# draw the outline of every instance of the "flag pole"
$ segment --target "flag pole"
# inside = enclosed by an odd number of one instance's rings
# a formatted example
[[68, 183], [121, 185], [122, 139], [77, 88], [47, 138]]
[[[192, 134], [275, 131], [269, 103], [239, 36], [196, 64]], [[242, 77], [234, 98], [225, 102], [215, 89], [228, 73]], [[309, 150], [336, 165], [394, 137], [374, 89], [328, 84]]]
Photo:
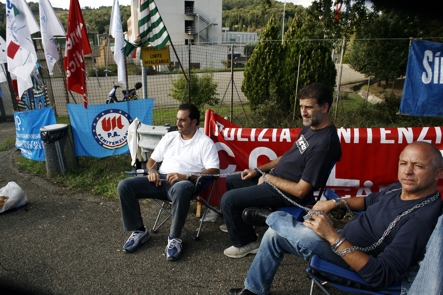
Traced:
[[[167, 33], [169, 37], [169, 41], [176, 57], [182, 71], [184, 76], [185, 76], [186, 81], [188, 81], [188, 78], [183, 67], [178, 55], [175, 48], [168, 30], [166, 26], [164, 26]], [[155, 0], [153, 0], [154, 3], [157, 8], [155, 1]]]
[[188, 78], [183, 67], [178, 55], [172, 42], [171, 38], [170, 37], [169, 41], [176, 57], [182, 71], [185, 77], [186, 81], [188, 81]]

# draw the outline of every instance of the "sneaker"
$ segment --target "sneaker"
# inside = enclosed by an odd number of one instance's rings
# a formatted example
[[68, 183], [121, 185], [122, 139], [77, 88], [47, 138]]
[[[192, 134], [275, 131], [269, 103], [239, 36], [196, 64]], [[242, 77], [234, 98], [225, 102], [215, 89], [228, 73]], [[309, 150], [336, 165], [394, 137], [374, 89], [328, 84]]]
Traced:
[[124, 251], [128, 253], [132, 253], [134, 252], [140, 248], [142, 244], [146, 243], [150, 238], [149, 232], [147, 228], [145, 226], [145, 231], [138, 231], [138, 230], [133, 232], [126, 242], [123, 247], [123, 251]]
[[257, 241], [253, 242], [241, 247], [238, 247], [232, 246], [224, 250], [224, 255], [231, 258], [240, 258], [244, 257], [249, 254], [253, 254], [257, 253], [260, 245], [260, 241], [258, 239]]
[[221, 224], [219, 228], [222, 232], [228, 233], [228, 230], [226, 224]]
[[172, 238], [168, 236], [168, 244], [165, 249], [166, 255], [167, 260], [171, 260], [172, 261], [180, 259], [180, 258], [182, 254], [182, 240], [176, 238]]

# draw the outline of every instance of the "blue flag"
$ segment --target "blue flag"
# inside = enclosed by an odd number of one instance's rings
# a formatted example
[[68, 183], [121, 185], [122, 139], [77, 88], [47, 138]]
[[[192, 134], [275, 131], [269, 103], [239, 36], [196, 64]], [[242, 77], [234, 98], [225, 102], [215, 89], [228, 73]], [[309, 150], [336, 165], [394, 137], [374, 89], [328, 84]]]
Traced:
[[90, 105], [85, 110], [82, 105], [76, 104], [67, 104], [68, 111], [72, 128], [76, 156], [87, 156], [101, 158], [116, 155], [129, 154], [129, 149], [127, 143], [128, 127], [136, 117], [144, 124], [152, 125], [154, 99], [143, 99], [110, 104]]
[[21, 150], [21, 153], [25, 158], [38, 161], [45, 161], [45, 156], [43, 146], [40, 135], [40, 129], [45, 126], [56, 124], [56, 120], [54, 111], [52, 107], [37, 110], [33, 110], [21, 112], [14, 112], [14, 117], [16, 129], [16, 140], [15, 144], [16, 148]]
[[400, 113], [413, 116], [423, 116], [436, 117], [443, 116], [443, 53], [443, 44], [434, 42], [413, 40], [409, 52], [406, 76], [400, 108]]

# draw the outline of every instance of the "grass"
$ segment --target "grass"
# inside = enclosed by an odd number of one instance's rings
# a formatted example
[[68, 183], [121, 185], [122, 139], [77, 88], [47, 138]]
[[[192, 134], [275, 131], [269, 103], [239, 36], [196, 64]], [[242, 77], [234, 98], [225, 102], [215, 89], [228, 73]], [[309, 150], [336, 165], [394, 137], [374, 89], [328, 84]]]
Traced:
[[15, 142], [15, 138], [7, 138], [4, 143], [0, 145], [0, 152], [8, 150], [12, 148], [13, 146], [14, 148]]

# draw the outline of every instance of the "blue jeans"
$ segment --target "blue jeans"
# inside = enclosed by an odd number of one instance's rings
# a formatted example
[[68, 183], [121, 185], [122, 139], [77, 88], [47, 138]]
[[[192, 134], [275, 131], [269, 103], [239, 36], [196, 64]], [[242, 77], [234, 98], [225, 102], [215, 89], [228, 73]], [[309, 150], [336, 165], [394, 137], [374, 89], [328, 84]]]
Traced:
[[[143, 220], [141, 214], [139, 200], [145, 198], [157, 199], [172, 202], [172, 222], [169, 236], [173, 238], [179, 238], [184, 225], [190, 207], [190, 203], [193, 198], [193, 194], [195, 186], [191, 181], [186, 180], [178, 182], [172, 185], [166, 181], [162, 181], [161, 185], [157, 187], [154, 182], [149, 182], [146, 177], [134, 177], [122, 180], [119, 184], [117, 188], [121, 206], [124, 229], [127, 231], [133, 231], [143, 226]], [[166, 175], [161, 174], [161, 179], [165, 179]]]
[[[257, 186], [258, 178], [247, 180], [242, 180], [240, 174], [237, 174], [227, 177], [226, 182], [227, 192], [224, 193], [220, 204], [223, 215], [228, 231], [229, 236], [233, 246], [237, 247], [241, 247], [250, 243], [256, 241], [257, 237], [253, 226], [246, 224], [242, 218], [242, 213], [244, 209], [251, 207], [269, 207], [273, 208], [280, 207], [294, 206], [276, 191], [273, 187], [266, 183]], [[286, 194], [299, 203], [304, 203], [308, 200], [301, 200]]]
[[309, 262], [310, 257], [315, 254], [328, 261], [345, 268], [350, 269], [349, 265], [339, 256], [332, 251], [328, 242], [319, 236], [312, 230], [304, 226], [302, 222], [298, 222], [293, 216], [285, 212], [276, 211], [267, 217], [267, 223], [270, 227], [266, 232], [261, 242], [259, 249], [247, 274], [244, 284], [247, 289], [258, 295], [269, 294], [274, 277], [285, 253], [293, 254]]
[[[440, 216], [426, 247], [426, 251], [424, 259], [419, 263], [420, 267], [418, 272], [409, 290], [410, 291], [404, 290], [401, 291], [407, 291], [407, 294], [415, 295], [426, 294], [430, 294], [434, 295], [443, 294], [443, 219], [443, 215]], [[404, 287], [402, 283], [402, 289]]]

